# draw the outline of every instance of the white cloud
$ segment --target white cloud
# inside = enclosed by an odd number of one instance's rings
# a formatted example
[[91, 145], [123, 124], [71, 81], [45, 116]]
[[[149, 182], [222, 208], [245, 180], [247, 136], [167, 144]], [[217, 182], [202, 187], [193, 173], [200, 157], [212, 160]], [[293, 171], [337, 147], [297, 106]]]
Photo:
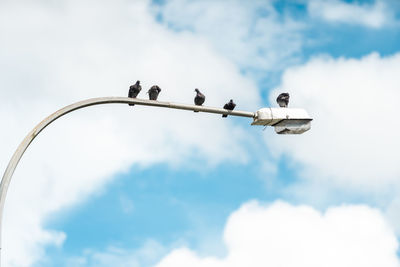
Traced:
[[299, 170], [305, 180], [318, 185], [322, 184], [334, 186], [347, 190], [354, 190], [358, 192], [379, 193], [383, 196], [390, 190], [400, 185], [400, 167], [397, 154], [400, 149], [400, 140], [397, 133], [400, 129], [400, 120], [396, 119], [396, 114], [400, 114], [400, 108], [396, 101], [400, 96], [398, 86], [400, 79], [398, 72], [400, 65], [400, 54], [381, 58], [378, 54], [373, 53], [360, 59], [347, 59], [343, 58], [335, 59], [323, 56], [315, 58], [306, 64], [288, 69], [283, 76], [281, 85], [270, 94], [270, 102], [274, 102], [278, 92], [287, 91], [291, 94], [290, 107], [301, 107], [306, 108], [314, 119], [311, 130], [304, 135], [289, 138], [284, 136], [268, 135], [265, 140], [277, 156], [283, 153], [298, 163], [302, 163]]
[[347, 3], [343, 1], [337, 0], [321, 1], [323, 0], [312, 0], [308, 2], [308, 10], [311, 16], [323, 19], [329, 22], [336, 22], [360, 25], [372, 28], [381, 28], [394, 22], [394, 17], [392, 12], [386, 5], [384, 1], [377, 0], [372, 4]]
[[[0, 165], [3, 170], [17, 145], [34, 125], [59, 108], [76, 101], [92, 97], [116, 95], [127, 95], [127, 87], [138, 78], [142, 81], [144, 93], [152, 84], [159, 84], [163, 90], [159, 99], [180, 102], [193, 102], [194, 88], [199, 87], [207, 96], [206, 105], [221, 106], [230, 98], [239, 99], [237, 109], [252, 110], [259, 107], [259, 97], [255, 84], [241, 75], [239, 69], [218, 54], [204, 41], [189, 33], [174, 33], [155, 22], [148, 9], [149, 3], [145, 1], [120, 1], [66, 1], [54, 3], [46, 1], [3, 1], [0, 5], [0, 70], [4, 75], [0, 76], [0, 99], [8, 99], [0, 108], [0, 120], [8, 129], [0, 132]], [[61, 244], [65, 235], [44, 228], [43, 224], [49, 214], [80, 202], [111, 180], [115, 174], [129, 170], [130, 166], [142, 167], [161, 162], [190, 165], [193, 158], [201, 159], [211, 165], [225, 160], [246, 161], [248, 156], [244, 148], [246, 137], [241, 127], [233, 125], [231, 119], [223, 120], [219, 116], [152, 108], [109, 105], [105, 107], [94, 107], [74, 112], [52, 124], [35, 140], [24, 156], [16, 171], [8, 193], [4, 215], [2, 261], [5, 266], [27, 266], [41, 258], [46, 245]]]
[[160, 8], [155, 10], [161, 17], [164, 24], [176, 30], [193, 32], [206, 39], [222, 54], [246, 70], [259, 71], [265, 77], [265, 71], [278, 71], [298, 60], [297, 56], [302, 48], [304, 39], [300, 33], [305, 28], [304, 24], [288, 16], [282, 16], [275, 8], [272, 1], [229, 1], [229, 5], [223, 1], [201, 1], [179, 0], [168, 0]]
[[176, 249], [160, 261], [157, 267], [178, 266], [208, 267], [261, 266], [305, 266], [309, 267], [316, 266], [365, 266], [400, 266], [399, 261], [396, 255], [398, 245], [395, 235], [391, 229], [384, 221], [379, 211], [365, 206], [342, 206], [329, 208], [322, 214], [308, 206], [294, 206], [281, 202], [277, 202], [271, 205], [262, 205], [256, 202], [250, 202], [244, 205], [230, 216], [225, 227], [224, 238], [228, 251], [226, 256], [221, 258], [209, 257], [200, 257], [193, 251], [186, 248]]

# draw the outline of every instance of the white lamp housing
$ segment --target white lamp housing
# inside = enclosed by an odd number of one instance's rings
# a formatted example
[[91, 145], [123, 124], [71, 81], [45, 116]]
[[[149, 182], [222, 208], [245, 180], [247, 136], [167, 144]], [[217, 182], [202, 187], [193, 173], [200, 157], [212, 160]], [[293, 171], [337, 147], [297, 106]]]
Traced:
[[262, 108], [256, 112], [256, 115], [252, 124], [252, 125], [273, 126], [277, 134], [299, 134], [303, 133], [307, 131], [311, 128], [311, 123], [312, 119], [304, 109], [290, 108]]

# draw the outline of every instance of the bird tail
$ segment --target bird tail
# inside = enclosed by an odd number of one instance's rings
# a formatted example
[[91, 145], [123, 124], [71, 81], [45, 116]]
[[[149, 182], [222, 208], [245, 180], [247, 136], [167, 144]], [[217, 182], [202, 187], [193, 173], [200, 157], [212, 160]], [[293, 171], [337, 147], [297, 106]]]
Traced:
[[227, 114], [223, 114], [222, 117], [224, 118], [228, 116]]

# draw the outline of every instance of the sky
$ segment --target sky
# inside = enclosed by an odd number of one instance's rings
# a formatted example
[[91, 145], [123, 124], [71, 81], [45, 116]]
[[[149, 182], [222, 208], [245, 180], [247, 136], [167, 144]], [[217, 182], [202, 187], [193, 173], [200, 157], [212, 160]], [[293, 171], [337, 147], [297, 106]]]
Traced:
[[280, 92], [290, 93], [289, 107], [305, 108], [313, 118], [311, 130], [301, 135], [277, 135], [272, 128], [253, 126], [248, 118], [232, 117], [222, 119], [220, 115], [139, 106], [105, 105], [91, 107], [70, 113], [53, 123], [38, 136], [25, 153], [16, 170], [8, 191], [3, 217], [1, 266], [122, 267], [152, 266], [156, 267], [315, 266], [369, 266], [400, 267], [400, 165], [398, 161], [400, 121], [396, 117], [400, 112], [397, 100], [400, 96], [400, 2], [393, 0], [346, 1], [342, 0], [256, 0], [252, 1], [140, 0], [34, 0], [2, 0], [0, 4], [0, 115], [0, 169], [4, 170], [17, 146], [34, 126], [53, 112], [69, 104], [89, 98], [109, 96], [127, 96], [130, 85], [140, 79], [143, 89], [138, 98], [146, 98], [146, 90], [157, 83], [162, 90], [158, 100], [192, 104], [196, 87], [206, 96], [205, 105], [221, 107], [230, 99], [235, 100], [237, 110], [255, 111], [263, 107], [277, 107], [275, 100]]

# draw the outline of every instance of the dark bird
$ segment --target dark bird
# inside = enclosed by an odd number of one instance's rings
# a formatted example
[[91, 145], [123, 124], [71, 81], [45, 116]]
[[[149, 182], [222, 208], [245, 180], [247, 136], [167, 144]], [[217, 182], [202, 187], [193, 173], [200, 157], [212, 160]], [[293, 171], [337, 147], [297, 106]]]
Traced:
[[147, 93], [149, 94], [149, 99], [152, 100], [157, 100], [158, 96], [161, 91], [160, 87], [156, 85], [153, 86], [149, 89]]
[[[197, 88], [195, 89], [196, 95], [194, 99], [195, 106], [196, 105], [201, 106], [205, 101], [205, 96], [206, 95], [202, 94]], [[199, 111], [194, 111], [197, 112]]]
[[[136, 98], [137, 96], [140, 92], [142, 88], [140, 84], [140, 83], [139, 79], [135, 84], [130, 86], [129, 90], [128, 97], [132, 98]], [[130, 106], [134, 106], [134, 104], [129, 104]]]
[[285, 107], [285, 109], [288, 105], [289, 101], [289, 94], [287, 93], [281, 93], [277, 98], [276, 100], [280, 107]]
[[[228, 110], [232, 110], [234, 109], [236, 105], [233, 101], [232, 99], [227, 103], [225, 104], [223, 108]], [[222, 117], [226, 117], [228, 116], [227, 114], [223, 114]]]

